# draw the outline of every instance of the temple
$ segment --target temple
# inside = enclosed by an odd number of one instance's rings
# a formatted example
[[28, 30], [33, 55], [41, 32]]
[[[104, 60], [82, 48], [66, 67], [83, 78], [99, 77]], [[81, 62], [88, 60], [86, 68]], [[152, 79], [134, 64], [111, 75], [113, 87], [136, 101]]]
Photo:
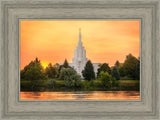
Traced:
[[81, 40], [81, 29], [79, 29], [79, 41], [77, 46], [75, 50], [74, 51], [74, 56], [72, 60], [72, 66], [77, 72], [79, 74], [82, 76], [82, 71], [84, 68], [87, 61], [86, 55], [86, 51]]
[[[84, 70], [84, 68], [88, 59], [87, 59], [86, 55], [86, 51], [83, 45], [82, 40], [81, 29], [79, 29], [79, 39], [78, 44], [75, 50], [74, 51], [74, 56], [72, 60], [72, 63], [69, 65], [71, 66], [76, 70], [79, 75], [81, 75], [82, 78], [82, 70]], [[97, 72], [97, 71], [99, 63], [91, 63], [93, 64], [95, 75]]]
[[[69, 63], [69, 66], [73, 67], [81, 77], [82, 78], [83, 78], [82, 73], [82, 69], [83, 71], [86, 64], [88, 59], [87, 59], [86, 55], [86, 51], [83, 45], [82, 40], [81, 29], [79, 29], [79, 39], [78, 44], [74, 51], [74, 57], [72, 59], [72, 63]], [[94, 68], [95, 75], [97, 75], [96, 72], [97, 74], [98, 65], [101, 63], [92, 63]], [[61, 65], [64, 63], [59, 63]]]

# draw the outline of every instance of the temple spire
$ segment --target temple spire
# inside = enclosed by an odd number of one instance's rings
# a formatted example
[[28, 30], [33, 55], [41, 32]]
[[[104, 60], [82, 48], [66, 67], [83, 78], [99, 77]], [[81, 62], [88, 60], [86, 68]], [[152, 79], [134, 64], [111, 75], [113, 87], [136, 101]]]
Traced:
[[82, 44], [81, 37], [81, 28], [79, 28], [79, 34], [78, 38], [79, 38], [78, 42], [78, 46], [77, 44], [75, 51], [74, 49], [74, 56], [72, 60], [73, 67], [77, 72], [78, 74], [82, 76], [82, 70], [83, 70], [85, 65], [86, 65], [87, 60], [86, 55], [86, 51]]
[[81, 43], [81, 28], [79, 28], [79, 43]]

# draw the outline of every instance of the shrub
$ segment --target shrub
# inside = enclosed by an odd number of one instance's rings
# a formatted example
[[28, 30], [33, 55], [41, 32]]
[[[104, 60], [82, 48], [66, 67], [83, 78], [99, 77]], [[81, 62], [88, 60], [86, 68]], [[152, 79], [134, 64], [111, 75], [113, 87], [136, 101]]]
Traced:
[[80, 83], [80, 77], [77, 73], [73, 68], [62, 68], [61, 72], [60, 73], [60, 79], [64, 80], [64, 83], [66, 87], [74, 87], [75, 85], [75, 87], [80, 85], [79, 81]]
[[49, 79], [47, 82], [47, 88], [51, 89], [55, 89], [57, 86], [56, 81], [53, 79]]
[[82, 86], [85, 90], [89, 90], [94, 89], [94, 81], [92, 80], [88, 81], [84, 81], [82, 82]]
[[111, 87], [112, 84], [111, 75], [110, 76], [108, 72], [105, 72], [101, 71], [100, 74], [99, 80], [100, 79], [102, 83], [102, 85], [104, 88], [108, 88]]
[[120, 82], [115, 79], [117, 78], [112, 77], [112, 87], [119, 87]]
[[47, 81], [45, 80], [36, 80], [32, 81], [21, 81], [21, 91], [37, 91], [44, 90], [46, 86]]
[[80, 76], [79, 75], [75, 75], [74, 78], [74, 86], [76, 87], [80, 87], [81, 86], [80, 81]]

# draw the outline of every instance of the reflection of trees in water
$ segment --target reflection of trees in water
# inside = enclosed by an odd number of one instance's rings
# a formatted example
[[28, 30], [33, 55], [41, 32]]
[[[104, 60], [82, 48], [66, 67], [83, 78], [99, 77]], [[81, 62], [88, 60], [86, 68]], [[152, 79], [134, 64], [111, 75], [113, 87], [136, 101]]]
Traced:
[[75, 99], [78, 99], [76, 100], [86, 98], [86, 95], [84, 94], [75, 94]]
[[33, 92], [33, 95], [37, 96], [41, 96], [42, 92]]
[[40, 100], [138, 100], [140, 98], [140, 94], [139, 91], [76, 91], [74, 92], [21, 92], [21, 99], [25, 100], [29, 99], [27, 100], [37, 100], [35, 99]]
[[140, 95], [140, 92], [131, 91], [127, 91], [125, 92], [126, 96], [136, 96]]

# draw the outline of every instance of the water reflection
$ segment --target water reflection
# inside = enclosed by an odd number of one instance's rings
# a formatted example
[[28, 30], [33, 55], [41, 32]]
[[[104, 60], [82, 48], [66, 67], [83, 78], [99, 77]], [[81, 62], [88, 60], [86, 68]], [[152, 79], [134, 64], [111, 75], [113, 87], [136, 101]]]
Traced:
[[77, 92], [20, 92], [20, 99], [23, 100], [139, 100], [140, 98], [140, 93], [137, 91], [93, 91], [89, 92], [85, 91], [86, 92], [79, 91], [75, 91]]

